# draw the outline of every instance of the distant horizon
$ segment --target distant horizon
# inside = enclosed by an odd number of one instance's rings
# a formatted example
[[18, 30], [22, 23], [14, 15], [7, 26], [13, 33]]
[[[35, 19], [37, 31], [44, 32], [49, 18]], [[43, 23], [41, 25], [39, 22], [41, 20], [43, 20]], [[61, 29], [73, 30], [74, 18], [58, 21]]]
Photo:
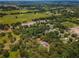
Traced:
[[0, 0], [1, 1], [79, 1], [79, 0]]

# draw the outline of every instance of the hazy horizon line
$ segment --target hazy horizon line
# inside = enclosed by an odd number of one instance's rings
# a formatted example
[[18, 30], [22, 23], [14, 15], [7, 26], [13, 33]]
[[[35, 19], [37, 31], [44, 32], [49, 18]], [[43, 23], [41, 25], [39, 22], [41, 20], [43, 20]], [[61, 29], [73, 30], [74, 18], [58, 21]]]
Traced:
[[1, 1], [79, 1], [79, 0], [0, 0]]

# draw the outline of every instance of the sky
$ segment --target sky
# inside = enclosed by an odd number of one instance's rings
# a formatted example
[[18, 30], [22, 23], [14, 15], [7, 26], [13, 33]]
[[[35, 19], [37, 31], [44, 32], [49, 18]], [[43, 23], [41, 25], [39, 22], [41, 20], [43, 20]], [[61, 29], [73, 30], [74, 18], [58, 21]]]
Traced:
[[0, 0], [1, 1], [79, 1], [79, 0]]

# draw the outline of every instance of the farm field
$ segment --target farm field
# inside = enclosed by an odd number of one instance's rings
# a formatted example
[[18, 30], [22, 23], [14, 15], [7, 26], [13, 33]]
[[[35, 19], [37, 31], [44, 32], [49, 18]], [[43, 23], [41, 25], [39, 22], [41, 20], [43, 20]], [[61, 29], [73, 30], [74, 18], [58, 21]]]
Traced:
[[[49, 15], [45, 13], [27, 13], [25, 14], [19, 14], [15, 15], [17, 14], [13, 15], [7, 15], [3, 17], [0, 17], [0, 23], [5, 24], [10, 24], [20, 22], [27, 21], [28, 22], [33, 20], [31, 19], [37, 19], [42, 18], [49, 17]], [[12, 13], [18, 13], [18, 9], [17, 11], [12, 12], [14, 11], [7, 11], [9, 12], [5, 11], [0, 12], [2, 13], [9, 13], [7, 14]], [[24, 13], [22, 12], [26, 12], [28, 11], [24, 11], [20, 10], [19, 13], [21, 12]]]

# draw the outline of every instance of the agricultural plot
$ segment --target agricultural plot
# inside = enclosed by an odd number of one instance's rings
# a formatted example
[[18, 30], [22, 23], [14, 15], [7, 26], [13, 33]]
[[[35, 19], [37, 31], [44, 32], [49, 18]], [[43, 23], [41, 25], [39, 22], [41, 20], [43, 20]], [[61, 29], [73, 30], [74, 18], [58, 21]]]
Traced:
[[[5, 24], [10, 24], [20, 22], [27, 21], [28, 22], [33, 20], [31, 19], [37, 19], [42, 18], [49, 17], [49, 15], [45, 13], [27, 13], [25, 14], [19, 14], [15, 15], [17, 14], [13, 15], [6, 15], [2, 17], [0, 17], [0, 23]], [[9, 13], [7, 14], [14, 12], [12, 13], [17, 13], [19, 11], [13, 11], [15, 12], [11, 11], [7, 12], [7, 10], [6, 13]], [[28, 11], [21, 11], [19, 12], [23, 12], [23, 13]], [[5, 11], [4, 12], [5, 14]]]

